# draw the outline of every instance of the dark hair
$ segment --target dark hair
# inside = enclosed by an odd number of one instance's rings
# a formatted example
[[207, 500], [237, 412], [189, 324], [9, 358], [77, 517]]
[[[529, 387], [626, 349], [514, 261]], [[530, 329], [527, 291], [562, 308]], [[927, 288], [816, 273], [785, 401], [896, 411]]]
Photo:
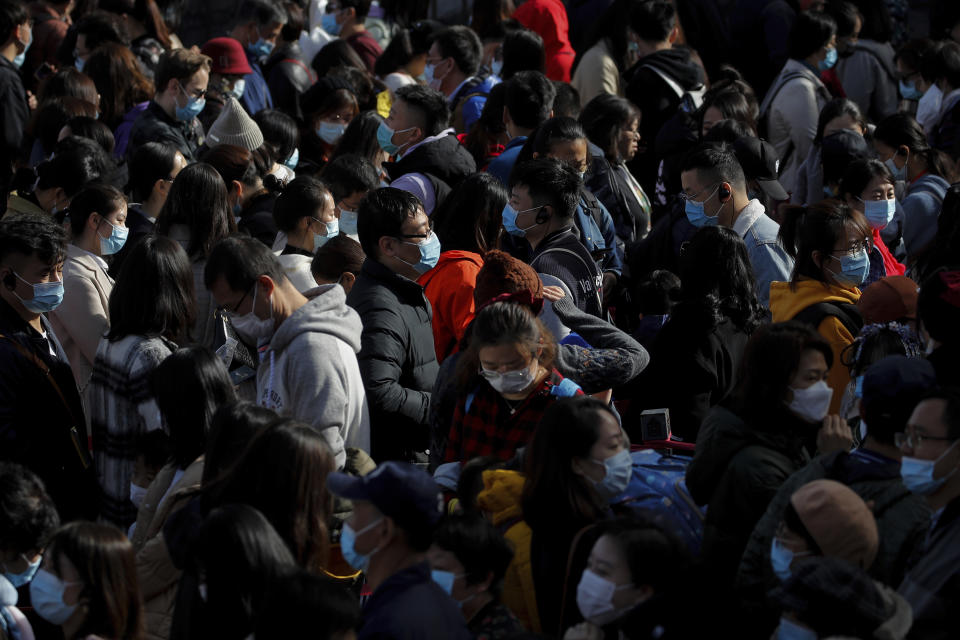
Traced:
[[337, 465], [325, 438], [314, 427], [289, 419], [282, 419], [269, 427], [250, 443], [243, 456], [221, 480], [210, 484], [206, 489], [202, 502], [207, 508], [232, 503], [246, 504], [261, 510], [287, 544], [298, 564], [311, 571], [320, 572], [326, 564], [329, 543], [327, 519], [332, 514], [332, 498], [326, 487], [326, 477]]
[[76, 571], [83, 588], [80, 595], [84, 598], [87, 613], [74, 637], [85, 637], [92, 634], [108, 638], [143, 639], [145, 620], [133, 546], [122, 531], [111, 525], [81, 521], [66, 524], [54, 534], [45, 552], [58, 575], [63, 576], [63, 559], [69, 560]]
[[286, 19], [281, 30], [280, 39], [288, 42], [297, 41], [301, 33], [310, 29], [307, 23], [308, 16], [304, 13], [304, 8], [298, 4], [289, 0], [285, 0], [282, 4], [284, 10], [286, 14]]
[[176, 177], [159, 216], [156, 232], [162, 235], [169, 235], [172, 226], [176, 224], [186, 225], [189, 229], [189, 242], [186, 252], [194, 259], [200, 259], [208, 255], [218, 241], [236, 230], [236, 223], [229, 208], [224, 180], [214, 167], [205, 163], [196, 163], [184, 168]]
[[[614, 0], [592, 26], [588, 37], [583, 45], [578, 47], [578, 54], [571, 70], [576, 71], [584, 55], [592, 48], [600, 42], [605, 42], [608, 51], [616, 66], [618, 73], [622, 74], [626, 69], [627, 53], [630, 40], [628, 33], [631, 28], [631, 20], [634, 9], [637, 3], [633, 0]], [[656, 29], [656, 25], [646, 25], [651, 33]], [[671, 25], [667, 32], [667, 37], [672, 29]], [[667, 39], [663, 38], [656, 41]]]
[[960, 439], [960, 393], [955, 387], [943, 386], [927, 395], [922, 400], [944, 400], [945, 406], [941, 418], [947, 428], [947, 437], [951, 439]]
[[707, 226], [698, 230], [685, 246], [680, 258], [681, 302], [672, 311], [671, 321], [682, 322], [694, 322], [713, 329], [725, 316], [729, 318], [737, 328], [746, 333], [752, 333], [763, 321], [765, 313], [757, 299], [755, 291], [755, 278], [745, 243], [734, 230], [720, 226]]
[[506, 128], [502, 118], [504, 105], [505, 89], [504, 83], [502, 82], [493, 86], [481, 111], [480, 117], [471, 129], [463, 142], [464, 146], [474, 159], [477, 168], [483, 168], [488, 164], [492, 156], [499, 153], [500, 139], [505, 132]]
[[546, 64], [545, 59], [545, 47], [542, 37], [534, 31], [527, 29], [518, 29], [504, 36], [502, 47], [502, 55], [503, 67], [501, 71], [501, 77], [503, 81], [508, 81], [521, 71], [533, 71], [545, 73]]
[[826, 13], [835, 20], [836, 28], [836, 34], [838, 38], [847, 38], [854, 34], [856, 22], [859, 18], [862, 22], [863, 17], [855, 5], [844, 0], [833, 0], [827, 8]]
[[163, 15], [155, 0], [99, 0], [97, 8], [121, 15], [128, 14], [143, 24], [147, 35], [157, 40], [166, 49], [172, 48], [173, 44], [170, 37], [170, 33], [164, 20]]
[[516, 126], [527, 129], [534, 129], [550, 117], [556, 92], [552, 83], [544, 74], [537, 71], [522, 71], [515, 74], [510, 80], [506, 82], [505, 105], [512, 121]]
[[674, 535], [654, 523], [642, 520], [636, 516], [626, 516], [605, 522], [600, 525], [600, 535], [609, 537], [615, 541], [625, 560], [630, 573], [632, 585], [639, 586], [648, 585], [658, 594], [674, 589], [683, 587], [683, 579], [692, 560], [685, 548]]
[[488, 591], [495, 596], [499, 593], [504, 575], [514, 556], [513, 547], [482, 514], [454, 514], [446, 516], [439, 524], [434, 536], [434, 545], [453, 554], [464, 568], [467, 585], [477, 585], [492, 576], [492, 581]]
[[638, 283], [633, 290], [633, 298], [636, 304], [636, 310], [645, 315], [665, 315], [669, 313], [680, 298], [681, 282], [679, 277], [667, 270], [654, 270]]
[[756, 135], [759, 107], [756, 97], [750, 85], [745, 82], [737, 80], [731, 80], [723, 83], [714, 85], [704, 96], [702, 105], [697, 113], [697, 120], [699, 127], [698, 134], [702, 129], [703, 121], [706, 110], [712, 107], [720, 111], [724, 119], [732, 119], [745, 125], [751, 130], [752, 135]]
[[331, 70], [345, 66], [351, 66], [366, 72], [365, 63], [352, 46], [343, 39], [335, 39], [318, 50], [310, 65], [316, 73], [318, 78], [324, 78]]
[[417, 57], [428, 52], [429, 46], [425, 42], [416, 40], [409, 29], [401, 29], [393, 37], [383, 52], [376, 60], [374, 66], [374, 73], [379, 77], [384, 78], [391, 73], [399, 71]]
[[474, 0], [470, 25], [485, 42], [502, 38], [505, 28], [515, 10], [515, 3], [511, 0]]
[[101, 98], [100, 102], [101, 118], [107, 125], [116, 128], [122, 121], [127, 112], [137, 104], [152, 99], [155, 89], [152, 81], [143, 74], [136, 58], [129, 48], [117, 43], [110, 42], [102, 45], [93, 51], [84, 67], [84, 71], [92, 80]]
[[957, 334], [956, 329], [960, 322], [960, 305], [954, 304], [950, 296], [951, 288], [950, 284], [960, 275], [960, 267], [954, 266], [945, 266], [937, 269], [924, 279], [920, 287], [918, 298], [918, 316], [923, 326], [931, 337], [940, 343], [951, 344], [957, 342]]
[[205, 150], [199, 160], [213, 167], [222, 178], [225, 187], [229, 193], [233, 180], [252, 187], [257, 187], [262, 183], [263, 177], [269, 170], [272, 164], [262, 147], [252, 151], [240, 146], [228, 144], [221, 144]]
[[798, 14], [790, 31], [788, 49], [790, 58], [802, 61], [826, 46], [836, 34], [838, 28], [833, 18], [823, 13], [805, 11]]
[[183, 340], [193, 325], [196, 314], [193, 275], [189, 259], [178, 243], [166, 237], [151, 234], [136, 243], [126, 258], [109, 299], [110, 328], [106, 338], [113, 342], [130, 335], [142, 335], [148, 337], [165, 337], [175, 340]]
[[29, 20], [29, 16], [25, 4], [15, 0], [6, 0], [0, 4], [0, 38], [5, 43], [12, 35], [12, 33], [15, 29]]
[[254, 22], [260, 27], [268, 26], [274, 24], [285, 24], [287, 17], [285, 12], [281, 6], [271, 0], [242, 0], [238, 5], [232, 21], [229, 25], [231, 29], [237, 26]]
[[580, 108], [581, 101], [579, 92], [571, 85], [565, 82], [553, 81], [556, 92], [553, 107], [554, 116], [561, 117], [569, 117], [575, 119], [579, 118], [581, 109]]
[[[717, 148], [723, 147], [725, 145], [733, 145], [741, 138], [747, 137], [752, 138], [757, 137], [755, 130], [751, 129], [747, 125], [740, 121], [732, 119], [726, 119], [716, 122], [702, 138], [702, 142]], [[736, 160], [740, 161], [739, 156]], [[736, 148], [733, 153], [736, 154]]]
[[608, 508], [586, 481], [574, 472], [571, 465], [572, 460], [586, 458], [597, 441], [601, 415], [605, 414], [616, 422], [616, 417], [605, 403], [589, 395], [556, 400], [545, 412], [526, 451], [526, 476], [522, 496], [523, 518], [533, 530], [546, 532], [558, 522], [579, 526], [599, 520]]
[[359, 276], [365, 256], [359, 243], [344, 234], [331, 239], [317, 250], [311, 263], [311, 273], [315, 278], [319, 276], [329, 280], [336, 280], [345, 272], [351, 273], [355, 276]]
[[923, 59], [934, 49], [934, 42], [928, 38], [914, 38], [901, 45], [899, 49], [895, 52], [894, 62], [900, 61], [904, 67], [915, 72], [921, 72]]
[[539, 158], [551, 154], [554, 144], [565, 142], [571, 142], [581, 140], [587, 141], [587, 135], [579, 122], [572, 118], [566, 117], [553, 117], [543, 123], [531, 134], [517, 158], [517, 163], [525, 162], [533, 158], [533, 153], [537, 153]]
[[838, 199], [828, 199], [806, 207], [798, 206], [789, 206], [784, 208], [783, 219], [777, 239], [790, 256], [796, 260], [791, 277], [791, 284], [794, 288], [796, 284], [803, 276], [824, 282], [823, 269], [813, 260], [812, 253], [818, 250], [824, 259], [828, 255], [834, 253], [837, 242], [846, 237], [846, 230], [848, 225], [860, 232], [865, 239], [872, 238], [872, 232], [863, 214], [850, 208]]
[[50, 100], [56, 98], [75, 98], [88, 103], [95, 108], [98, 98], [98, 90], [93, 80], [85, 74], [71, 66], [60, 69], [43, 80], [39, 86], [38, 99], [41, 106]]
[[477, 456], [465, 462], [462, 467], [457, 484], [457, 497], [459, 501], [458, 505], [462, 513], [477, 513], [479, 508], [477, 502], [479, 494], [484, 490], [483, 474], [487, 471], [502, 469], [509, 463], [496, 456]]
[[464, 74], [468, 76], [475, 75], [479, 69], [482, 55], [482, 45], [478, 36], [473, 30], [466, 26], [458, 25], [444, 28], [435, 35], [433, 41], [437, 46], [443, 58], [451, 57], [457, 68]]
[[92, 185], [87, 187], [72, 199], [70, 209], [71, 230], [75, 238], [83, 235], [89, 216], [96, 212], [103, 219], [126, 204], [123, 194], [114, 187], [103, 185]]
[[384, 187], [370, 192], [363, 200], [358, 210], [358, 237], [365, 254], [369, 257], [373, 258], [379, 255], [379, 241], [382, 236], [395, 237], [401, 235], [403, 222], [424, 208], [417, 197], [405, 191], [390, 187]]
[[107, 154], [112, 156], [114, 152], [115, 142], [114, 136], [110, 128], [102, 121], [86, 116], [75, 116], [66, 122], [64, 126], [69, 128], [71, 135], [89, 139], [97, 143]]
[[870, 182], [879, 177], [889, 184], [894, 186], [894, 180], [890, 171], [883, 162], [876, 159], [867, 159], [863, 158], [855, 160], [848, 165], [840, 181], [839, 197], [844, 198], [850, 196], [854, 198], [859, 198]]
[[926, 161], [928, 173], [944, 178], [949, 178], [948, 162], [943, 153], [930, 146], [922, 128], [915, 118], [905, 113], [897, 113], [882, 120], [876, 128], [873, 135], [874, 139], [881, 142], [896, 151], [902, 146], [906, 146], [912, 154], [918, 154]]
[[672, 3], [668, 0], [650, 0], [636, 3], [630, 17], [630, 26], [640, 39], [647, 42], [656, 43], [663, 42], [667, 40], [677, 23], [676, 10]]
[[851, 100], [844, 98], [834, 98], [827, 102], [819, 113], [817, 129], [814, 140], [815, 144], [820, 144], [823, 139], [826, 126], [833, 120], [845, 115], [849, 116], [852, 119], [860, 126], [863, 131], [867, 131], [867, 122], [862, 112], [857, 104]]
[[33, 117], [29, 126], [29, 130], [40, 143], [45, 155], [51, 155], [58, 143], [59, 132], [70, 119], [79, 116], [83, 116], [93, 118], [96, 114], [96, 108], [94, 104], [81, 99], [68, 96], [51, 98], [42, 104]]
[[288, 159], [300, 143], [300, 133], [295, 119], [284, 112], [274, 109], [264, 109], [254, 114], [253, 119], [259, 127], [264, 137], [264, 143], [269, 149], [275, 162], [281, 163]]
[[779, 421], [771, 421], [770, 416], [779, 413], [787, 400], [790, 383], [799, 366], [802, 353], [807, 350], [816, 350], [823, 354], [829, 369], [833, 363], [833, 355], [830, 345], [811, 326], [795, 321], [761, 325], [751, 336], [746, 345], [740, 365], [737, 384], [733, 392], [734, 406], [738, 415], [745, 418], [752, 427], [774, 431], [780, 428]]
[[157, 180], [172, 180], [172, 173], [175, 167], [178, 150], [174, 145], [158, 142], [149, 142], [137, 147], [129, 165], [129, 171], [130, 181], [128, 186], [132, 199], [137, 202], [145, 202], [151, 195]]
[[[841, 355], [841, 361], [850, 368], [851, 377], [866, 375], [871, 366], [889, 356], [908, 356], [907, 347], [895, 324], [878, 325], [866, 336], [857, 336], [854, 343], [845, 348]], [[908, 396], [906, 391], [899, 391], [895, 398], [887, 397], [877, 398], [872, 402], [862, 401], [863, 422], [868, 425], [867, 430], [869, 435], [881, 443], [895, 446], [895, 433], [902, 432], [915, 406], [925, 392], [914, 391]]]
[[211, 419], [205, 454], [202, 482], [204, 486], [218, 478], [238, 461], [250, 443], [269, 426], [279, 419], [276, 413], [252, 401], [235, 400], [219, 406]]
[[556, 159], [548, 158], [538, 158], [515, 166], [510, 176], [509, 187], [522, 186], [528, 189], [535, 206], [552, 206], [558, 219], [562, 221], [572, 220], [579, 200], [579, 192], [582, 182], [578, 174], [570, 167]]
[[353, 111], [354, 117], [360, 113], [356, 97], [351, 89], [341, 87], [326, 91], [304, 92], [300, 98], [300, 106], [303, 113], [305, 123], [309, 130], [313, 130], [313, 123], [314, 119], [320, 119], [340, 110], [348, 107]]
[[287, 640], [298, 637], [305, 629], [309, 629], [312, 636], [318, 638], [336, 638], [343, 637], [344, 632], [356, 629], [360, 625], [361, 617], [359, 601], [346, 585], [323, 575], [317, 575], [301, 569], [273, 581], [266, 590], [263, 602], [258, 611], [254, 636], [260, 640]]
[[365, 193], [376, 189], [379, 185], [379, 178], [376, 168], [368, 159], [358, 154], [346, 154], [336, 156], [327, 163], [321, 171], [320, 176], [330, 191], [336, 204], [353, 194], [360, 192]]
[[[368, 15], [371, 3], [371, 0], [341, 0], [341, 9], [351, 8], [355, 9], [357, 18], [364, 18]], [[362, 19], [358, 21], [362, 23]]]
[[884, 2], [877, 3], [870, 0], [852, 0], [863, 19], [863, 23], [860, 34], [860, 39], [867, 39], [882, 43], [889, 42], [893, 35], [893, 28], [894, 20]]
[[52, 266], [63, 263], [66, 257], [67, 243], [67, 235], [63, 227], [47, 216], [19, 214], [8, 214], [0, 220], [0, 262], [5, 262], [13, 253], [28, 257], [34, 256], [44, 263]]
[[[350, 123], [336, 147], [326, 167], [345, 155], [359, 155], [374, 165], [382, 152], [377, 139], [377, 130], [383, 120], [375, 111], [369, 110], [360, 112]], [[379, 186], [379, 175], [376, 182]]]
[[288, 546], [265, 515], [252, 506], [240, 503], [224, 505], [211, 511], [198, 531], [195, 544], [195, 558], [207, 586], [205, 610], [210, 620], [216, 620], [218, 631], [224, 637], [244, 637], [252, 632], [256, 614], [272, 583], [276, 578], [294, 569], [296, 564]]
[[308, 175], [304, 175], [296, 178], [286, 185], [276, 200], [273, 211], [273, 217], [279, 230], [288, 233], [296, 229], [298, 222], [304, 217], [316, 217], [317, 212], [322, 210], [327, 197], [333, 199], [326, 185], [318, 179]]
[[746, 179], [742, 168], [732, 148], [725, 145], [717, 146], [705, 144], [696, 148], [684, 157], [680, 167], [680, 173], [696, 171], [701, 180], [709, 184], [728, 183], [736, 190], [746, 190]]
[[71, 135], [60, 141], [54, 149], [54, 156], [37, 167], [38, 178], [36, 188], [41, 189], [62, 188], [68, 198], [72, 198], [90, 183], [103, 181], [116, 168], [108, 155], [97, 143], [89, 139]]
[[4, 515], [0, 522], [0, 549], [19, 554], [43, 549], [50, 537], [60, 524], [58, 512], [41, 479], [29, 469], [13, 462], [0, 462], [0, 511]]
[[579, 118], [590, 141], [602, 149], [606, 158], [613, 161], [620, 161], [617, 143], [621, 129], [627, 126], [634, 120], [640, 117], [638, 109], [627, 99], [609, 94], [600, 94], [591, 100], [582, 110]]
[[489, 250], [495, 248], [502, 224], [502, 211], [508, 200], [507, 191], [499, 180], [487, 173], [475, 173], [462, 181], [443, 202], [432, 215], [434, 229], [441, 241], [444, 251], [456, 250], [469, 251], [483, 255]]
[[219, 277], [223, 277], [233, 291], [245, 291], [253, 287], [254, 283], [259, 276], [266, 275], [279, 284], [286, 279], [283, 269], [273, 252], [261, 242], [249, 236], [235, 235], [225, 238], [215, 245], [207, 260], [204, 271], [204, 281], [207, 288], [211, 288]]
[[217, 407], [235, 399], [233, 384], [223, 362], [207, 346], [196, 345], [178, 349], [163, 360], [151, 374], [151, 389], [164, 419], [172, 447], [173, 460], [179, 469], [185, 469], [205, 452], [212, 418]]
[[403, 101], [418, 114], [425, 137], [436, 136], [448, 127], [451, 115], [446, 97], [437, 90], [419, 85], [407, 85], [396, 90], [396, 98]]

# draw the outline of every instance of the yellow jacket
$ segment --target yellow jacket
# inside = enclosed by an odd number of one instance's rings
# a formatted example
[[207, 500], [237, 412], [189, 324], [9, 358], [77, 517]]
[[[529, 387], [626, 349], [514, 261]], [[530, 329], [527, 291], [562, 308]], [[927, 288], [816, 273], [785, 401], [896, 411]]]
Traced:
[[[791, 289], [790, 282], [772, 282], [770, 292], [770, 308], [773, 322], [782, 322], [790, 320], [809, 306], [823, 302], [836, 302], [856, 304], [861, 296], [859, 288], [845, 288], [806, 278], [797, 281], [795, 290]], [[839, 413], [844, 392], [850, 380], [850, 371], [841, 361], [841, 351], [853, 342], [855, 336], [849, 332], [836, 317], [826, 317], [817, 328], [819, 334], [829, 343], [833, 354], [833, 363], [828, 376], [827, 383], [834, 391], [830, 406], [829, 413]]]

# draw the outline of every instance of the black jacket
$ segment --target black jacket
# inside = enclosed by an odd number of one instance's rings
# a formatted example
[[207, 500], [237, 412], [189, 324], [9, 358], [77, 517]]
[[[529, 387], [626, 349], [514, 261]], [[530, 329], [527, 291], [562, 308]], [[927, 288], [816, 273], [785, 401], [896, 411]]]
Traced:
[[629, 196], [631, 188], [623, 171], [629, 171], [624, 164], [616, 165], [607, 160], [601, 148], [589, 142], [590, 168], [584, 179], [585, 186], [609, 211], [613, 220], [618, 242], [622, 245], [631, 242], [644, 236], [650, 220], [635, 198]]
[[114, 279], [118, 278], [123, 264], [126, 258], [137, 244], [146, 236], [154, 233], [155, 223], [148, 218], [139, 205], [131, 204], [128, 208], [128, 214], [125, 223], [128, 229], [128, 237], [122, 249], [114, 255], [110, 261], [109, 273]]
[[272, 247], [277, 235], [277, 229], [275, 220], [273, 216], [273, 210], [278, 194], [268, 192], [264, 192], [252, 198], [241, 212], [238, 226], [239, 230], [259, 240], [268, 247]]
[[[463, 179], [477, 171], [474, 158], [460, 143], [455, 135], [447, 135], [436, 140], [422, 144], [411, 152], [395, 162], [384, 162], [383, 167], [391, 181], [410, 173], [421, 173], [442, 183], [441, 189], [445, 186], [451, 189], [455, 188]], [[438, 196], [437, 203], [443, 199]]]
[[151, 101], [148, 107], [134, 123], [130, 135], [130, 139], [127, 150], [127, 157], [132, 158], [139, 147], [148, 142], [161, 142], [173, 145], [184, 155], [188, 162], [196, 162], [196, 153], [203, 141], [204, 135], [203, 127], [197, 118], [185, 123], [170, 117], [156, 101]]
[[6, 191], [9, 187], [14, 175], [14, 164], [19, 154], [30, 116], [25, 90], [20, 77], [19, 69], [4, 57], [0, 55], [0, 129], [2, 136], [0, 143], [0, 193], [3, 197], [1, 212], [6, 208]]
[[532, 254], [530, 264], [537, 272], [554, 276], [560, 279], [570, 291], [577, 309], [601, 318], [605, 317], [601, 298], [602, 274], [589, 252], [580, 241], [577, 235], [569, 227], [552, 233], [542, 240]]
[[[32, 327], [5, 301], [0, 300], [0, 376], [0, 459], [24, 465], [39, 476], [57, 507], [61, 520], [94, 519], [98, 512], [99, 492], [92, 460], [89, 455], [84, 410], [69, 363], [48, 322], [42, 317], [48, 339], [44, 338]], [[21, 349], [33, 354], [51, 374], [49, 379], [33, 357], [27, 357]], [[58, 355], [54, 356], [49, 352], [51, 344]]]
[[299, 120], [302, 116], [299, 100], [300, 96], [316, 81], [315, 74], [309, 65], [309, 61], [305, 61], [299, 43], [295, 41], [285, 44], [274, 52], [263, 66], [263, 70], [275, 108]]
[[432, 309], [419, 284], [395, 273], [376, 260], [369, 258], [363, 264], [361, 272], [347, 298], [347, 304], [357, 311], [363, 323], [358, 361], [367, 394], [371, 428], [371, 456], [378, 462], [393, 459], [412, 459], [413, 453], [428, 449], [428, 414], [432, 390], [438, 370], [431, 323]]

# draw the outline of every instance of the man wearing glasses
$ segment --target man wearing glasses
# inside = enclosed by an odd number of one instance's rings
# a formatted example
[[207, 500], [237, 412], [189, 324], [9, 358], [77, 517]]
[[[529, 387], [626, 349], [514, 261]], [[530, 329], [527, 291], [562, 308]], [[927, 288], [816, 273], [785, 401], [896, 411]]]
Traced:
[[924, 496], [933, 513], [933, 519], [920, 553], [897, 592], [911, 604], [914, 618], [911, 636], [924, 639], [955, 638], [960, 634], [960, 610], [956, 607], [960, 599], [960, 453], [960, 397], [956, 390], [941, 390], [931, 394], [914, 409], [904, 433], [897, 434], [897, 442], [903, 453], [901, 472], [906, 488]]

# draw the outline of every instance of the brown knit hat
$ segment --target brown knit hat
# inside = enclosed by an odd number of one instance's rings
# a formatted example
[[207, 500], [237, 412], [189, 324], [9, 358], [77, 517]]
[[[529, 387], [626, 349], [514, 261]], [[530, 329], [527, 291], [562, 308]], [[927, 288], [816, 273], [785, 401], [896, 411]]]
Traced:
[[917, 319], [918, 284], [906, 276], [897, 275], [884, 277], [865, 289], [857, 304], [865, 324], [882, 323], [897, 321], [904, 319]]
[[512, 294], [525, 291], [530, 292], [532, 299], [530, 305], [535, 313], [539, 313], [543, 303], [543, 285], [536, 271], [530, 266], [502, 251], [492, 249], [484, 257], [484, 265], [478, 273], [474, 293], [475, 304], [478, 309], [496, 297], [505, 294]]
[[869, 569], [875, 559], [878, 549], [878, 531], [875, 519], [870, 509], [860, 497], [847, 486], [836, 481], [821, 479], [804, 485], [791, 495], [791, 502], [801, 521], [824, 555], [842, 559], [864, 570]]

